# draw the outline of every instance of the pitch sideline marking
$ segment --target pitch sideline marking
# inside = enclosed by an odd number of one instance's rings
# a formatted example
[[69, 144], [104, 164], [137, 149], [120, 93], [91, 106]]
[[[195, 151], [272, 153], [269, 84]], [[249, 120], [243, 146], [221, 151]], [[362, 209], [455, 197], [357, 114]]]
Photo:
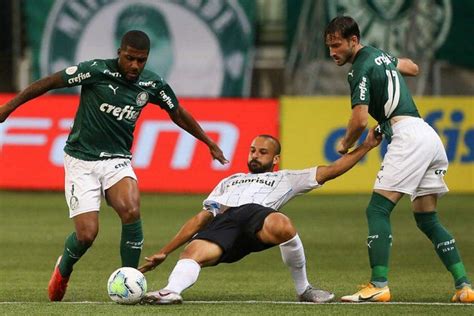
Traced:
[[[190, 304], [207, 304], [211, 305], [226, 304], [237, 304], [241, 305], [250, 304], [264, 304], [287, 305], [319, 305], [317, 306], [326, 305], [397, 305], [408, 305], [431, 306], [462, 306], [460, 307], [473, 306], [470, 304], [450, 303], [434, 302], [387, 302], [383, 303], [373, 302], [363, 302], [359, 303], [341, 302], [335, 302], [323, 304], [317, 304], [309, 302], [280, 301], [261, 301], [249, 300], [247, 301], [185, 301], [183, 304], [185, 305]], [[55, 302], [55, 304], [66, 304], [70, 305], [77, 304], [88, 304], [107, 305], [118, 304], [114, 302], [105, 302], [83, 301], [79, 302]], [[50, 303], [48, 302], [10, 302], [2, 301], [0, 305], [17, 304], [37, 304]]]

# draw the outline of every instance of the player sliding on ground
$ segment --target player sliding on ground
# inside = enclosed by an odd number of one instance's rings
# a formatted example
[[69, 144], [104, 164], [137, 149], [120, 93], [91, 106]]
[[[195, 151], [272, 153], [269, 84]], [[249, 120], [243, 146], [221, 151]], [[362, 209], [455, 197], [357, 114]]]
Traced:
[[268, 135], [257, 136], [251, 144], [248, 159], [248, 168], [251, 173], [238, 173], [224, 179], [218, 184], [203, 203], [204, 209], [185, 223], [175, 237], [155, 255], [145, 258], [147, 262], [139, 268], [143, 272], [150, 271], [163, 262], [170, 253], [189, 241], [180, 258], [169, 277], [169, 283], [162, 290], [147, 293], [142, 302], [146, 304], [176, 304], [182, 302], [181, 293], [196, 282], [202, 267], [214, 266], [220, 263], [230, 263], [238, 261], [252, 252], [257, 252], [279, 245], [284, 263], [289, 267], [295, 286], [299, 301], [304, 302], [325, 303], [334, 299], [334, 294], [321, 289], [314, 288], [307, 280], [303, 245], [289, 217], [276, 211], [294, 197], [318, 188], [327, 181], [337, 177], [350, 169], [370, 150], [380, 144], [381, 136], [376, 136], [372, 128], [362, 145], [339, 159], [329, 166], [319, 166], [302, 170], [288, 170], [272, 171], [280, 159], [280, 145], [278, 140]]

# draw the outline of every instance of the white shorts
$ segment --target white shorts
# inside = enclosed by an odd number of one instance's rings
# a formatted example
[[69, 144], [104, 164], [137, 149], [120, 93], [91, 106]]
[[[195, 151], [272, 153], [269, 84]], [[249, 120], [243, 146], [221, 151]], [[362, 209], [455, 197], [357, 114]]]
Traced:
[[379, 189], [399, 192], [411, 195], [412, 202], [417, 197], [432, 194], [436, 194], [441, 195], [449, 191], [444, 181], [444, 177], [448, 168], [448, 161], [445, 150], [441, 140], [432, 127], [421, 119], [422, 118], [406, 118], [396, 123], [392, 126], [393, 132], [392, 140], [385, 155], [381, 168], [377, 175], [373, 189]]
[[69, 214], [71, 218], [83, 213], [100, 210], [101, 198], [106, 190], [125, 177], [130, 177], [137, 180], [129, 159], [120, 158], [92, 161], [87, 161], [78, 159], [65, 154], [64, 158], [65, 180], [65, 195], [67, 203], [69, 207]]

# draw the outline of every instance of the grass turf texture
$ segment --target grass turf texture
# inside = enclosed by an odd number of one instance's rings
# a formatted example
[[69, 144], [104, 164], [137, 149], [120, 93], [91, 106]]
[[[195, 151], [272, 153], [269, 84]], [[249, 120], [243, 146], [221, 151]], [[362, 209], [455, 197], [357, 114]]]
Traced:
[[[133, 313], [138, 315], [155, 314], [329, 314], [451, 314], [469, 314], [474, 312], [474, 305], [463, 306], [429, 305], [429, 303], [448, 303], [453, 291], [451, 276], [442, 265], [428, 240], [416, 227], [408, 199], [404, 197], [392, 214], [393, 244], [389, 280], [394, 302], [421, 302], [427, 305], [347, 305], [337, 304], [315, 305], [272, 304], [268, 301], [296, 301], [291, 275], [282, 262], [278, 247], [259, 253], [253, 254], [238, 263], [203, 269], [197, 283], [183, 294], [185, 302], [182, 306], [121, 306], [110, 302], [106, 292], [106, 283], [109, 276], [120, 264], [119, 251], [120, 221], [112, 209], [104, 205], [100, 214], [100, 233], [94, 245], [75, 267], [68, 291], [62, 303], [50, 303], [47, 298], [47, 284], [57, 256], [62, 253], [64, 239], [73, 229], [62, 193], [37, 193], [0, 191], [0, 207], [2, 219], [0, 223], [0, 314], [69, 314], [102, 314]], [[302, 196], [290, 202], [283, 210], [294, 221], [305, 246], [309, 279], [313, 284], [335, 292], [337, 297], [357, 291], [357, 285], [368, 281], [370, 275], [365, 240], [367, 232], [365, 216], [365, 208], [370, 196]], [[161, 195], [142, 194], [142, 217], [144, 224], [145, 242], [142, 257], [153, 253], [174, 235], [187, 218], [199, 211], [203, 196]], [[438, 207], [442, 221], [455, 237], [470, 277], [474, 278], [474, 260], [472, 230], [474, 195], [447, 195], [440, 200]], [[166, 284], [167, 278], [179, 255], [178, 250], [155, 270], [146, 274], [149, 290], [157, 290]], [[251, 304], [245, 301], [260, 301]], [[228, 303], [235, 300], [241, 303]]]

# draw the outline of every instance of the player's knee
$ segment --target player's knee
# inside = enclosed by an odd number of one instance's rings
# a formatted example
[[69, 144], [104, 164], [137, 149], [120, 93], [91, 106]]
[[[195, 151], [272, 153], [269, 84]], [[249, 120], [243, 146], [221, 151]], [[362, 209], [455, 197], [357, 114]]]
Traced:
[[206, 240], [201, 240], [197, 239], [192, 241], [184, 250], [180, 255], [180, 259], [191, 259], [197, 262], [199, 265], [204, 266], [215, 264], [221, 256], [223, 252], [221, 248], [216, 244]]
[[291, 221], [288, 217], [281, 213], [271, 213], [267, 218], [264, 223], [264, 229], [271, 237], [274, 241], [274, 243], [278, 244], [289, 240], [296, 235], [296, 230], [293, 225]]
[[129, 224], [135, 222], [140, 219], [140, 211], [138, 205], [134, 205], [134, 206], [125, 207], [119, 210], [118, 210], [121, 220], [123, 224]]
[[84, 231], [76, 232], [76, 236], [77, 240], [81, 245], [86, 246], [91, 246], [93, 243], [96, 237], [98, 232], [94, 230], [90, 230], [88, 231]]

